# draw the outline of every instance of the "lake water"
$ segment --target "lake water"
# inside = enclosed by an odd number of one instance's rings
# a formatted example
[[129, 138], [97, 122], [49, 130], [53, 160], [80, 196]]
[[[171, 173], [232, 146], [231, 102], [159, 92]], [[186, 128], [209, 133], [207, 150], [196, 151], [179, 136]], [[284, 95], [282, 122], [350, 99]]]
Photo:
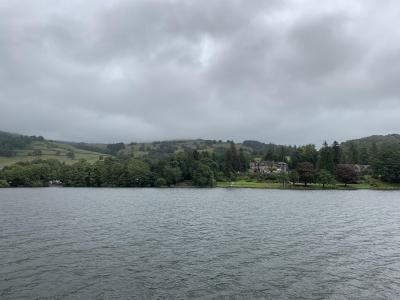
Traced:
[[253, 299], [257, 298], [310, 299], [391, 299], [400, 297], [400, 191], [300, 191], [237, 189], [102, 189], [38, 188], [34, 189], [0, 189], [0, 299], [177, 299], [198, 298]]

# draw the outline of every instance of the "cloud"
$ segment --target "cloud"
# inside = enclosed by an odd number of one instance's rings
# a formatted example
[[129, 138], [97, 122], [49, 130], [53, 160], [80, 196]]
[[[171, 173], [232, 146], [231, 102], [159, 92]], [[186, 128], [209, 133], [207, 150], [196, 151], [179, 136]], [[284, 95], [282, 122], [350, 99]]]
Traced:
[[399, 132], [400, 90], [397, 82], [400, 75], [399, 58], [400, 41], [398, 32], [400, 4], [389, 0], [384, 6], [376, 0], [323, 2], [315, 0], [288, 1], [247, 1], [243, 0], [199, 1], [158, 0], [60, 1], [39, 0], [34, 2], [16, 1], [0, 2], [0, 126], [2, 130], [47, 136], [55, 139], [104, 142], [119, 141], [144, 141], [183, 138], [233, 139], [239, 141], [249, 139], [290, 144], [319, 143], [325, 140], [340, 140], [373, 134]]

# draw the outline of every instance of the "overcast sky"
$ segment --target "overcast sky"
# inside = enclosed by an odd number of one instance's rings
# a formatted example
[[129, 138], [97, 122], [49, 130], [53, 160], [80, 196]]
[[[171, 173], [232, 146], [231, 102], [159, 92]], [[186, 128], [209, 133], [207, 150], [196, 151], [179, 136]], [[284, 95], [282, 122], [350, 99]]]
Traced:
[[396, 0], [377, 1], [265, 0], [172, 0], [105, 1], [83, 0], [0, 0], [0, 130], [43, 136], [54, 139], [97, 142], [144, 141], [189, 138], [255, 140], [288, 144], [321, 143], [325, 140], [342, 140], [374, 134], [400, 133], [400, 2]]

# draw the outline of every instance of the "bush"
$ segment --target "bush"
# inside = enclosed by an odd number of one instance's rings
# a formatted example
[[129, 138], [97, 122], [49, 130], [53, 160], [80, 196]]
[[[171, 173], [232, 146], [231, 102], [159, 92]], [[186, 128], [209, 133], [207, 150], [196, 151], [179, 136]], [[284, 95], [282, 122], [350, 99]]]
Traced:
[[217, 171], [215, 175], [217, 181], [226, 181], [226, 179], [223, 172], [219, 171]]
[[372, 187], [378, 187], [379, 185], [379, 180], [376, 179], [369, 175], [366, 175], [362, 177], [362, 181], [369, 184]]
[[358, 175], [353, 165], [349, 164], [338, 164], [336, 167], [336, 177], [338, 181], [344, 183], [346, 187], [348, 183], [356, 183], [359, 179]]
[[165, 179], [163, 178], [157, 178], [155, 181], [154, 185], [157, 187], [160, 187], [167, 186], [167, 183]]
[[1, 180], [0, 178], [0, 188], [10, 187], [9, 186], [9, 185], [7, 181], [5, 180]]
[[48, 186], [48, 184], [44, 182], [39, 180], [36, 180], [31, 182], [31, 187], [44, 187]]

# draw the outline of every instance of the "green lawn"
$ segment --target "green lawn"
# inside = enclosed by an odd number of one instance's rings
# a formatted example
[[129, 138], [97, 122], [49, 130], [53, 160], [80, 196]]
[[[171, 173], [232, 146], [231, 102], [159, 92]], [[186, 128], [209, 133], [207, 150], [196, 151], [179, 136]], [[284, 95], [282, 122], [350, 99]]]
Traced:
[[226, 188], [253, 188], [276, 189], [280, 189], [285, 188], [285, 189], [308, 190], [336, 189], [343, 190], [355, 190], [364, 189], [387, 190], [400, 190], [400, 184], [391, 184], [379, 181], [378, 181], [372, 186], [368, 183], [347, 184], [349, 185], [345, 186], [344, 184], [328, 185], [324, 187], [320, 184], [308, 184], [306, 187], [302, 184], [298, 184], [294, 185], [288, 184], [284, 187], [281, 183], [271, 182], [263, 182], [244, 180], [237, 180], [239, 181], [223, 182], [217, 182], [217, 187]]
[[282, 184], [278, 183], [268, 182], [262, 182], [252, 181], [238, 180], [240, 181], [224, 182], [217, 182], [217, 187], [230, 188], [266, 188], [271, 189], [282, 188]]

